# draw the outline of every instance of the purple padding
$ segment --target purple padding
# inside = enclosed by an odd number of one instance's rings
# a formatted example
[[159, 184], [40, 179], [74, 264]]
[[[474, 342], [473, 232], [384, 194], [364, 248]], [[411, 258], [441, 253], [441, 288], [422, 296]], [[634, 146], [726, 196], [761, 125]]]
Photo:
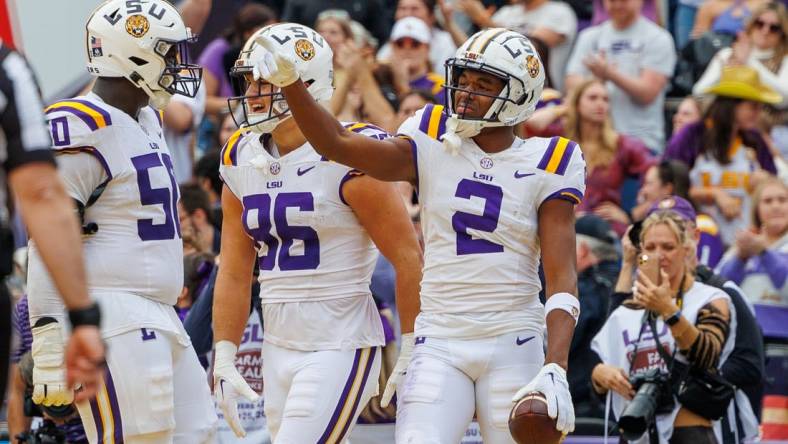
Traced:
[[784, 339], [788, 339], [788, 307], [774, 305], [758, 304], [754, 304], [756, 314], [756, 318], [761, 327], [766, 338]]

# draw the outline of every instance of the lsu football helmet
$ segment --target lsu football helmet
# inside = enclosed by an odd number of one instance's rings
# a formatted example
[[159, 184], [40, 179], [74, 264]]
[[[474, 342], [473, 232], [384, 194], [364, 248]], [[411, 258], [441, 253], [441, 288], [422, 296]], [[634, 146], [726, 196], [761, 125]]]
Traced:
[[[490, 28], [476, 33], [457, 49], [455, 57], [446, 60], [446, 99], [445, 110], [449, 116], [447, 127], [460, 137], [474, 137], [485, 127], [504, 126], [513, 126], [527, 119], [534, 111], [543, 89], [545, 78], [545, 69], [535, 48], [528, 38], [519, 33], [502, 28]], [[504, 82], [504, 87], [498, 95], [491, 95], [495, 100], [482, 118], [471, 118], [455, 112], [455, 94], [460, 89], [458, 82], [462, 71], [467, 69], [487, 73], [499, 78]]]
[[162, 0], [107, 0], [95, 9], [86, 25], [86, 47], [88, 58], [87, 68], [92, 75], [102, 77], [125, 77], [149, 96], [151, 105], [158, 109], [164, 108], [175, 93], [190, 97], [195, 96], [202, 79], [202, 67], [188, 63], [187, 45], [195, 40], [190, 29], [186, 27], [178, 11], [169, 2]]
[[[240, 109], [232, 114], [239, 127], [248, 128], [257, 133], [269, 133], [291, 114], [284, 96], [278, 88], [270, 84], [263, 84], [263, 79], [255, 80], [253, 74], [255, 65], [260, 63], [267, 50], [255, 42], [262, 35], [283, 54], [292, 54], [296, 69], [311, 95], [319, 103], [329, 102], [333, 94], [333, 52], [328, 44], [319, 33], [309, 27], [293, 23], [281, 23], [267, 26], [259, 30], [248, 39], [230, 72], [235, 84], [236, 96], [228, 99], [228, 104], [231, 110]], [[270, 105], [265, 110], [254, 102], [260, 98], [268, 98]]]

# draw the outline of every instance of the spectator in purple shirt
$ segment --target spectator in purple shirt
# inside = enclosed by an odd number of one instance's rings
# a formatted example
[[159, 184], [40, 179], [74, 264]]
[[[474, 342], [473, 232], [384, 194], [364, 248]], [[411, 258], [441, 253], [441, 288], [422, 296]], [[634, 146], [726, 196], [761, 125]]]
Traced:
[[212, 116], [218, 116], [227, 109], [227, 98], [234, 95], [232, 85], [228, 75], [229, 69], [228, 63], [234, 64], [241, 46], [252, 34], [265, 25], [276, 22], [276, 17], [272, 10], [264, 5], [249, 3], [241, 8], [234, 19], [232, 25], [222, 36], [215, 39], [205, 47], [198, 60], [198, 64], [203, 67], [203, 86], [206, 90], [206, 113]]
[[788, 307], [788, 186], [777, 178], [769, 178], [757, 188], [753, 198], [752, 229], [737, 232], [734, 246], [726, 253], [718, 268], [720, 274], [738, 284], [752, 302], [779, 304]]
[[747, 66], [731, 66], [724, 68], [720, 81], [704, 92], [715, 97], [700, 122], [687, 125], [672, 139], [665, 152], [665, 158], [681, 160], [689, 166], [691, 183], [690, 196], [701, 212], [711, 215], [720, 227], [723, 241], [726, 245], [732, 245], [735, 232], [748, 226], [747, 219], [752, 203], [749, 193], [760, 178], [776, 173], [774, 158], [757, 126], [765, 103], [775, 104], [781, 100], [780, 95], [761, 82], [757, 71]]

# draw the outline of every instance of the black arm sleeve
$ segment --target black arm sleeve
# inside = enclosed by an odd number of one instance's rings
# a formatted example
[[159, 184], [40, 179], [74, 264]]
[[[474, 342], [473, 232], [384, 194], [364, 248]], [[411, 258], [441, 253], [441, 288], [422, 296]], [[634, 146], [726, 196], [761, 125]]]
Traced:
[[[23, 58], [17, 53], [4, 46], [0, 45], [0, 130], [5, 139], [6, 157], [0, 153], [0, 157], [4, 157], [3, 166], [8, 172], [26, 163], [40, 161], [55, 163], [50, 150], [50, 140], [44, 117], [43, 108], [38, 89], [33, 73]], [[1, 152], [3, 147], [0, 143]]]

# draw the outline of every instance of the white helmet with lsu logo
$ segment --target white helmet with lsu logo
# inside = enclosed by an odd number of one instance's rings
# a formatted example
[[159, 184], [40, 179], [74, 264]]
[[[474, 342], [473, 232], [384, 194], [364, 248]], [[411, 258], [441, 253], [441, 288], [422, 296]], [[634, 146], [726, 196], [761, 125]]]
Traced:
[[91, 74], [101, 77], [124, 77], [146, 92], [150, 99], [150, 104], [159, 109], [164, 108], [173, 94], [178, 94], [194, 97], [199, 87], [202, 76], [202, 68], [188, 63], [186, 45], [194, 40], [190, 29], [186, 27], [179, 13], [169, 2], [162, 0], [107, 0], [94, 10], [86, 25], [86, 47], [88, 58], [87, 68]]
[[[446, 128], [460, 137], [474, 137], [485, 127], [500, 126], [513, 126], [527, 119], [534, 111], [543, 89], [545, 78], [545, 69], [535, 48], [528, 38], [516, 32], [501, 28], [491, 28], [476, 33], [457, 49], [455, 57], [446, 60], [446, 110], [449, 115]], [[461, 72], [466, 69], [487, 73], [500, 78], [505, 85], [483, 118], [467, 118], [463, 115], [457, 114], [454, 108], [454, 93], [459, 89], [458, 82]]]
[[[273, 45], [278, 46], [277, 51], [283, 54], [295, 54], [292, 58], [296, 69], [311, 95], [319, 103], [329, 102], [333, 94], [333, 53], [327, 41], [316, 31], [306, 26], [293, 23], [282, 23], [267, 26], [259, 30], [248, 39], [230, 72], [231, 76], [236, 82], [236, 92], [240, 94], [227, 100], [232, 111], [239, 104], [241, 109], [233, 113], [237, 125], [261, 133], [269, 133], [290, 115], [289, 108], [283, 95], [279, 89], [272, 85], [260, 90], [255, 94], [247, 94], [250, 83], [255, 82], [253, 75], [254, 66], [260, 61], [267, 50], [255, 42], [262, 35]], [[271, 104], [266, 111], [250, 104], [249, 99], [268, 97]]]

